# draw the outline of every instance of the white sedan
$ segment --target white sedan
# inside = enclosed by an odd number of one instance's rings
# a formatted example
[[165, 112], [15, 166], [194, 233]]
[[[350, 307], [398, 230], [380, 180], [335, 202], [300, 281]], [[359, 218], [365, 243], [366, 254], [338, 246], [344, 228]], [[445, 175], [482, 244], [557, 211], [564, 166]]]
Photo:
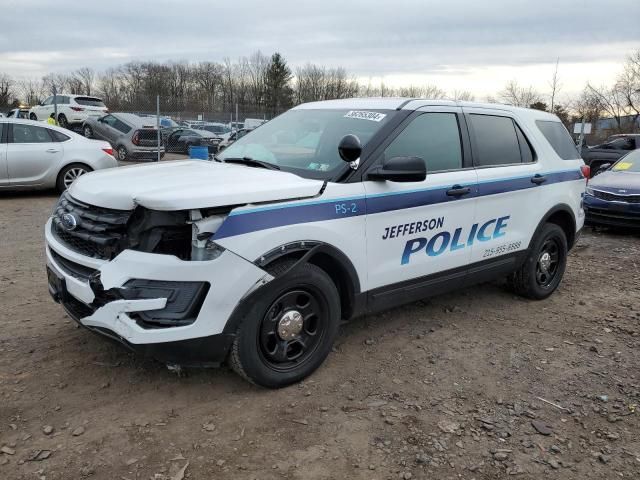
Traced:
[[8, 118], [0, 118], [0, 190], [9, 189], [18, 190], [56, 188], [60, 191], [66, 190], [77, 177], [94, 170], [116, 167], [118, 164], [113, 155], [113, 150], [110, 144], [104, 141], [87, 139], [66, 129], [33, 121]]

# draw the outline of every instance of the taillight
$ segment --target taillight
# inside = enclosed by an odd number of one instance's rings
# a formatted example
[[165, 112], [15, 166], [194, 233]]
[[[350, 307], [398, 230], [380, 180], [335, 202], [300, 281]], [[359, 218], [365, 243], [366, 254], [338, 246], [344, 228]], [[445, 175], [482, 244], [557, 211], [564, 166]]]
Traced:
[[582, 174], [584, 178], [586, 178], [588, 183], [588, 181], [591, 173], [590, 168], [590, 166], [586, 165], [582, 165], [580, 168]]
[[103, 148], [102, 150], [109, 155], [113, 156], [113, 148]]
[[76, 111], [84, 111], [84, 108], [78, 107], [71, 107], [70, 106], [71, 110]]
[[135, 145], [139, 145], [139, 131], [136, 131], [133, 136], [131, 140], [131, 142]]

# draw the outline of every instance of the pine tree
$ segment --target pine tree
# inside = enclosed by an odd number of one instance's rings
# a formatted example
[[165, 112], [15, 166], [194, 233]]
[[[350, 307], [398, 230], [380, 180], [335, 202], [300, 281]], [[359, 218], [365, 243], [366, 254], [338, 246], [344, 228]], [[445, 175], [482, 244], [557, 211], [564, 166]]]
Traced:
[[280, 54], [276, 52], [272, 55], [269, 65], [265, 74], [266, 102], [267, 108], [272, 116], [274, 116], [291, 107], [292, 103], [293, 90], [290, 84], [293, 77], [292, 73], [285, 60]]

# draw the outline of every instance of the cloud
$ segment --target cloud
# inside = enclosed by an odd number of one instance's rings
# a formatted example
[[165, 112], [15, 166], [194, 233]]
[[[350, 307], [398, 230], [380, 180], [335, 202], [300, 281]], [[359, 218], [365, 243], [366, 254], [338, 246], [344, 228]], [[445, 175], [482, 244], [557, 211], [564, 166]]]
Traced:
[[[327, 0], [320, 2], [245, 0], [241, 2], [215, 2], [204, 0], [180, 0], [85, 2], [70, 0], [5, 0], [0, 21], [0, 70], [16, 76], [40, 76], [52, 71], [61, 72], [85, 66], [102, 69], [132, 60], [218, 60], [248, 55], [259, 48], [266, 54], [279, 50], [293, 66], [309, 62], [344, 67], [358, 77], [463, 76], [504, 67], [516, 71], [534, 65], [553, 64], [558, 56], [564, 65], [591, 65], [620, 62], [631, 48], [640, 46], [640, 31], [637, 27], [640, 5], [637, 0], [611, 0], [605, 3], [582, 0], [497, 0], [473, 1], [397, 0], [393, 1]], [[606, 19], [614, 21], [613, 29]]]

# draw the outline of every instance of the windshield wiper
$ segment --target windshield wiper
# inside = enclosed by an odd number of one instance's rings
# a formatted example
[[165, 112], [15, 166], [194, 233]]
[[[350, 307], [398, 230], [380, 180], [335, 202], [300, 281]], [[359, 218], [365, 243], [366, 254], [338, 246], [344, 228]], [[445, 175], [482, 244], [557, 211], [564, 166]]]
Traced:
[[244, 164], [249, 166], [253, 166], [260, 167], [272, 170], [280, 170], [280, 166], [267, 162], [258, 160], [245, 156], [246, 157], [231, 158], [227, 158], [221, 161], [228, 163], [239, 163]]

